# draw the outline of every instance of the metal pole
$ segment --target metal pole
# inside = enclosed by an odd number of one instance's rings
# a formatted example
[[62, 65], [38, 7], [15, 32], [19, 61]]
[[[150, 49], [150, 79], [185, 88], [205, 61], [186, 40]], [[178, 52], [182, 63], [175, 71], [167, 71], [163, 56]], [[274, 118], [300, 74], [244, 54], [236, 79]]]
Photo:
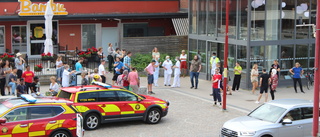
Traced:
[[319, 92], [320, 72], [319, 67], [320, 43], [320, 0], [317, 0], [317, 4], [316, 21], [316, 33], [315, 50], [315, 61], [314, 80], [314, 99], [313, 116], [313, 128], [312, 133], [313, 137], [318, 137], [319, 118]]
[[228, 75], [227, 77], [228, 69], [227, 71], [228, 63], [228, 36], [229, 20], [229, 2], [230, 4], [229, 0], [226, 0], [226, 24], [225, 37], [224, 54], [224, 78], [223, 85], [224, 83], [223, 88], [223, 102], [222, 109], [225, 110], [226, 110], [226, 103], [227, 89], [227, 85]]

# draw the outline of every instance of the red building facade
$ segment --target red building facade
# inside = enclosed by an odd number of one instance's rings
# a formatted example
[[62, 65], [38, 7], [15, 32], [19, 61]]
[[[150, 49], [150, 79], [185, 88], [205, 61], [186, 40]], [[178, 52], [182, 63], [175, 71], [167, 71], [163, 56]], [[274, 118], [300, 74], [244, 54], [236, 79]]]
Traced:
[[[176, 34], [172, 21], [175, 18], [187, 18], [187, 12], [181, 12], [181, 1], [177, 0], [142, 0], [138, 1], [126, 0], [54, 0], [52, 7], [55, 13], [53, 20], [53, 42], [55, 46], [55, 53], [58, 49], [58, 45], [63, 46], [68, 45], [68, 50], [85, 49], [92, 47], [105, 47], [104, 50], [106, 50], [107, 44], [111, 43], [116, 47], [121, 47], [121, 38], [126, 37], [166, 36]], [[19, 51], [26, 54], [30, 57], [38, 57], [43, 51], [43, 44], [45, 39], [44, 24], [44, 12], [47, 0], [0, 0], [0, 53]]]

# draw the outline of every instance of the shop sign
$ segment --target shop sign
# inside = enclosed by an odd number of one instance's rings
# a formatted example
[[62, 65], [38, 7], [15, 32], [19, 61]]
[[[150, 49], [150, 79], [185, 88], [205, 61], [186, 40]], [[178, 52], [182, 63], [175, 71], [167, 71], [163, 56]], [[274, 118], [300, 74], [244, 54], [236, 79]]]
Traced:
[[44, 34], [43, 31], [44, 29], [41, 27], [35, 27], [34, 30], [34, 34], [35, 38], [42, 38]]
[[[18, 0], [20, 3], [20, 9], [19, 16], [43, 16], [45, 13], [46, 7], [47, 5], [45, 4], [39, 3], [33, 3], [29, 0]], [[68, 13], [64, 7], [64, 4], [58, 3], [53, 3], [52, 1], [51, 6], [52, 4], [52, 9], [54, 13], [54, 15], [68, 15]]]

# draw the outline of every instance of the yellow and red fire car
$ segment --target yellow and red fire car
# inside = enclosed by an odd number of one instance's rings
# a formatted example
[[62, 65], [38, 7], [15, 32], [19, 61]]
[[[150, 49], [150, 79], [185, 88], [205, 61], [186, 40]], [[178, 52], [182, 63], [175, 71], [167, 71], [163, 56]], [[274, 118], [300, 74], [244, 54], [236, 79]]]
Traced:
[[155, 124], [159, 122], [162, 117], [166, 116], [168, 112], [169, 102], [150, 96], [146, 95], [136, 94], [132, 92], [122, 88], [105, 84], [96, 81], [93, 85], [83, 86], [79, 86], [62, 88], [57, 97], [71, 100], [75, 104], [73, 104], [82, 115], [84, 118], [84, 128], [90, 130], [97, 129], [101, 123], [116, 122], [121, 121], [138, 120], [142, 120], [148, 123]]
[[0, 137], [79, 137], [83, 136], [82, 121], [82, 117], [80, 113], [72, 106], [72, 102], [66, 100], [54, 98], [34, 98], [29, 95], [21, 95], [21, 98], [16, 98], [8, 99], [0, 103]]

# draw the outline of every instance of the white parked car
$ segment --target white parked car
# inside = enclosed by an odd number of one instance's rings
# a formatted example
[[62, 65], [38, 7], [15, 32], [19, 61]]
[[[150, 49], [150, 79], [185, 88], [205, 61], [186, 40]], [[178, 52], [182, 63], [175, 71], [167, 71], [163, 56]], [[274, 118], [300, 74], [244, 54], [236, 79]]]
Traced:
[[274, 100], [263, 104], [254, 110], [246, 116], [236, 118], [225, 122], [221, 130], [221, 137], [312, 137], [312, 134], [313, 102], [308, 100], [298, 99], [281, 99], [277, 100]]

